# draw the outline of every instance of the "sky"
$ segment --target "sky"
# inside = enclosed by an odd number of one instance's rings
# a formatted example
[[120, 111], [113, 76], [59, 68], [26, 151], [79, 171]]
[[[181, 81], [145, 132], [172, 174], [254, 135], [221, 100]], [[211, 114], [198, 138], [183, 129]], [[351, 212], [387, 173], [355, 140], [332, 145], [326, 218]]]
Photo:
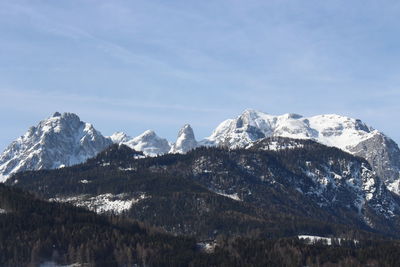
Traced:
[[210, 135], [213, 129], [222, 121], [240, 115], [247, 107], [271, 114], [297, 113], [307, 116], [333, 113], [357, 118], [388, 135], [400, 144], [400, 1], [354, 0], [350, 1], [292, 0], [215, 0], [211, 1], [173, 0], [128, 0], [1, 0], [0, 8], [0, 151], [29, 128], [56, 112], [75, 112], [83, 121], [90, 122], [106, 136], [121, 130], [134, 137], [148, 129], [154, 129], [158, 135], [173, 141], [180, 127], [186, 123], [191, 123], [198, 140]]

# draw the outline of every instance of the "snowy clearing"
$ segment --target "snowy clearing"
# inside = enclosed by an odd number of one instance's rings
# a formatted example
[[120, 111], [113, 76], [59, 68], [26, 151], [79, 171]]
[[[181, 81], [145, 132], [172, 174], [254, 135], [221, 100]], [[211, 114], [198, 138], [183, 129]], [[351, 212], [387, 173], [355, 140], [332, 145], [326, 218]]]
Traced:
[[108, 193], [96, 196], [84, 195], [80, 195], [71, 197], [67, 197], [55, 198], [49, 199], [49, 201], [64, 202], [70, 203], [76, 206], [81, 207], [85, 207], [97, 213], [110, 213], [120, 214], [125, 211], [130, 209], [132, 205], [148, 197], [144, 194], [142, 194], [137, 198], [129, 198], [124, 194], [115, 195]]

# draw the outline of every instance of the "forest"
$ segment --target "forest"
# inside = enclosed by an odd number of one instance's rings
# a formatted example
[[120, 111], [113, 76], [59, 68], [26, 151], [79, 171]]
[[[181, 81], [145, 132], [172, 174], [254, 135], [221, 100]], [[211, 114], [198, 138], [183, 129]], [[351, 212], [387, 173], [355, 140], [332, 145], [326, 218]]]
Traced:
[[31, 194], [0, 184], [0, 204], [5, 213], [0, 214], [0, 266], [38, 266], [42, 263], [49, 262], [60, 264], [80, 263], [84, 266], [140, 266], [396, 266], [400, 249], [400, 242], [393, 240], [362, 240], [358, 243], [351, 242], [333, 243], [330, 247], [322, 242], [309, 245], [295, 238], [265, 238], [218, 235], [216, 239], [216, 246], [214, 252], [205, 252], [198, 246], [195, 238], [186, 236], [173, 236], [162, 231], [124, 217], [108, 216], [101, 216], [89, 211], [66, 204], [52, 203], [41, 200]]

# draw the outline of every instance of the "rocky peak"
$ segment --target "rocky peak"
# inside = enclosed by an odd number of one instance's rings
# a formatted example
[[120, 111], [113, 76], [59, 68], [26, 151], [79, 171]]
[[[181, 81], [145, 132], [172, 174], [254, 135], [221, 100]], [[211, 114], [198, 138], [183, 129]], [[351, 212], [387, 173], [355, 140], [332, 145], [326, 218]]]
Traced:
[[352, 147], [350, 152], [355, 155], [365, 158], [370, 164], [378, 175], [385, 183], [389, 190], [398, 194], [400, 194], [400, 150], [397, 144], [393, 140], [381, 133], [374, 131], [372, 136], [356, 145], [357, 146]]
[[146, 131], [137, 137], [137, 138], [141, 138], [140, 139], [148, 141], [158, 137], [155, 132], [156, 131], [150, 130], [146, 130]]
[[72, 113], [65, 113], [61, 114], [56, 111], [53, 116], [38, 123], [37, 127], [30, 127], [28, 131], [22, 136], [9, 145], [0, 157], [0, 181], [4, 181], [11, 175], [17, 172], [29, 170], [50, 169], [77, 164], [83, 162], [87, 159], [93, 157], [111, 144], [110, 140], [104, 137], [90, 124], [81, 121], [77, 115]]
[[176, 141], [173, 145], [170, 152], [173, 153], [185, 153], [197, 147], [198, 145], [197, 140], [196, 142], [195, 136], [193, 130], [189, 124], [185, 124], [178, 132], [178, 136]]

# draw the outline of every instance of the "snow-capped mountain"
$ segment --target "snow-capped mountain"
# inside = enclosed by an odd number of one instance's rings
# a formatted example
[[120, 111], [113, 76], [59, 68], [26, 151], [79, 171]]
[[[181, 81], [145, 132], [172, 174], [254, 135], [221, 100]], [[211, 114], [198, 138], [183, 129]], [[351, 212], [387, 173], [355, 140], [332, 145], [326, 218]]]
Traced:
[[142, 151], [146, 155], [151, 156], [155, 156], [165, 154], [169, 152], [171, 148], [171, 146], [167, 140], [162, 138], [158, 137], [155, 132], [151, 130], [148, 130], [138, 136], [133, 138], [121, 132], [117, 132], [113, 134], [110, 138], [114, 143], [120, 144], [124, 144], [128, 146], [137, 151]]
[[126, 134], [122, 132], [117, 132], [109, 137], [114, 143], [119, 144], [124, 144], [138, 151], [142, 151], [145, 155], [150, 156], [155, 156], [164, 154], [169, 153], [185, 153], [197, 147], [198, 143], [195, 138], [193, 130], [189, 124], [186, 124], [179, 130], [177, 139], [175, 143], [170, 144], [166, 139], [158, 137], [154, 131], [150, 130], [145, 131], [144, 133], [136, 137], [131, 137]]
[[221, 123], [214, 131], [211, 136], [200, 142], [202, 145], [215, 146], [225, 146], [231, 148], [248, 147], [254, 141], [267, 137], [278, 136], [299, 139], [312, 139], [322, 144], [339, 148], [354, 155], [360, 156], [367, 159], [379, 176], [383, 179], [390, 190], [398, 194], [400, 193], [399, 187], [400, 175], [400, 151], [397, 144], [391, 139], [380, 132], [366, 125], [360, 120], [334, 114], [305, 117], [295, 114], [287, 114], [276, 116], [253, 110], [245, 110], [241, 115], [234, 119], [229, 119]]
[[[149, 130], [136, 137], [131, 137], [122, 132], [117, 132], [109, 137], [105, 137], [90, 124], [81, 121], [77, 115], [72, 113], [67, 113], [61, 114], [57, 112], [52, 116], [42, 121], [35, 127], [31, 127], [25, 134], [10, 144], [0, 156], [0, 182], [4, 182], [13, 174], [17, 172], [29, 170], [51, 169], [78, 164], [83, 162], [95, 156], [113, 143], [124, 144], [149, 156], [155, 156], [167, 153], [171, 150], [171, 144], [165, 139], [158, 137], [155, 132]], [[182, 137], [178, 140], [181, 147], [176, 151], [179, 152], [191, 149], [193, 145], [190, 140], [186, 141], [186, 136], [195, 138], [190, 126], [185, 128], [182, 133]]]
[[149, 130], [136, 137], [131, 137], [122, 132], [118, 132], [109, 137], [105, 137], [95, 130], [91, 124], [81, 122], [77, 115], [70, 113], [60, 114], [56, 113], [51, 117], [42, 121], [35, 127], [31, 127], [26, 133], [11, 144], [0, 156], [0, 181], [4, 181], [13, 173], [26, 170], [51, 169], [81, 163], [87, 159], [94, 156], [112, 143], [124, 144], [149, 156], [155, 156], [167, 153], [185, 153], [198, 146], [223, 146], [231, 148], [250, 148], [253, 142], [264, 138], [277, 136], [298, 139], [312, 139], [322, 144], [339, 148], [351, 154], [365, 158], [391, 191], [400, 194], [400, 149], [394, 141], [382, 133], [368, 126], [359, 120], [334, 114], [305, 117], [295, 114], [287, 114], [276, 116], [249, 109], [236, 118], [224, 121], [213, 131], [212, 135], [199, 142], [196, 141], [192, 128], [187, 124], [179, 131], [177, 141], [171, 144], [165, 139], [158, 137], [155, 132]]
[[235, 119], [229, 119], [221, 123], [214, 131], [211, 136], [205, 139], [203, 143], [211, 145], [220, 145], [229, 146], [230, 148], [245, 147], [254, 141], [265, 137], [278, 136], [299, 139], [313, 139], [325, 145], [337, 147], [350, 153], [350, 149], [361, 142], [371, 137], [379, 132], [367, 126], [359, 120], [337, 115], [320, 115], [308, 118], [297, 114], [287, 114], [276, 116], [253, 110], [245, 110], [240, 116]]
[[72, 113], [67, 113], [61, 114], [56, 111], [53, 116], [40, 122], [36, 127], [32, 127], [23, 135], [9, 145], [0, 157], [0, 181], [3, 182], [11, 175], [17, 172], [28, 170], [51, 169], [77, 164], [82, 162], [89, 158], [93, 157], [100, 151], [112, 144], [111, 140], [104, 137], [89, 123], [82, 122], [78, 116]]
[[189, 124], [185, 124], [180, 130], [176, 141], [172, 146], [170, 153], [185, 153], [197, 147], [198, 146], [198, 142], [196, 141], [195, 136], [193, 130]]

